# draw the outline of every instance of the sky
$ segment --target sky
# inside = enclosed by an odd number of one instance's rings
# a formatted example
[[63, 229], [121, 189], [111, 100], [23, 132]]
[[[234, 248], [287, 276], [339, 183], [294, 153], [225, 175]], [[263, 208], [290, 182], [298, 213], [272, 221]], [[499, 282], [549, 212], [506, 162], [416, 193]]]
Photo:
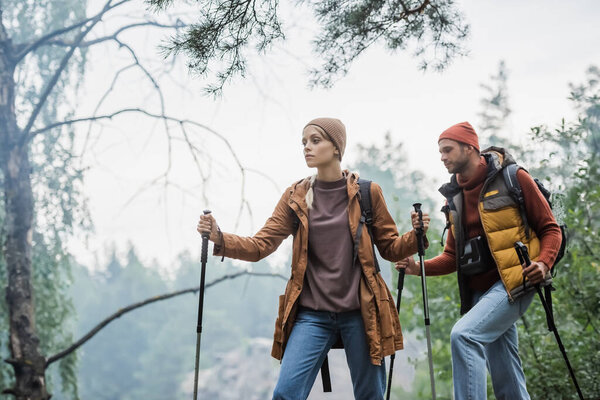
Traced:
[[[282, 5], [281, 13], [287, 40], [274, 46], [266, 55], [249, 54], [249, 69], [246, 78], [237, 78], [225, 87], [223, 96], [216, 99], [202, 95], [202, 78], [187, 72], [184, 55], [179, 55], [172, 71], [159, 77], [167, 115], [195, 121], [221, 136], [199, 127], [190, 127], [187, 133], [199, 152], [199, 163], [209, 179], [203, 180], [176, 123], [171, 125], [169, 134], [174, 138], [169, 146], [165, 124], [137, 115], [125, 115], [92, 127], [78, 126], [83, 166], [87, 168], [84, 189], [95, 228], [91, 235], [77, 234], [68, 245], [79, 261], [91, 268], [102, 268], [113, 245], [122, 256], [131, 242], [142, 260], [156, 263], [168, 274], [173, 271], [177, 255], [185, 249], [199, 255], [200, 238], [194, 228], [203, 209], [210, 208], [223, 231], [247, 235], [254, 233], [268, 217], [286, 186], [312, 173], [302, 158], [301, 129], [309, 120], [321, 116], [339, 117], [347, 127], [347, 145], [342, 167], [356, 162], [356, 146], [382, 143], [386, 131], [403, 143], [411, 168], [420, 169], [436, 183], [414, 188], [415, 202], [449, 177], [439, 160], [437, 138], [444, 129], [458, 122], [469, 121], [478, 129], [482, 83], [488, 83], [503, 59], [507, 65], [509, 102], [512, 112], [508, 125], [515, 141], [526, 141], [530, 127], [541, 124], [556, 126], [562, 117], [572, 118], [568, 84], [583, 82], [587, 66], [600, 64], [600, 2], [591, 0], [572, 2], [547, 0], [491, 2], [470, 0], [457, 2], [472, 30], [465, 45], [470, 54], [455, 60], [443, 73], [419, 71], [418, 61], [407, 52], [391, 52], [378, 45], [366, 51], [332, 89], [309, 89], [307, 67], [319, 63], [309, 43], [319, 26], [305, 6]], [[90, 115], [113, 79], [114, 72], [131, 61], [127, 53], [113, 44], [93, 48], [89, 55], [88, 72], [77, 115]], [[159, 113], [159, 97], [147, 78], [132, 69], [120, 75], [118, 86], [100, 107], [99, 114], [134, 105]], [[155, 74], [168, 63], [160, 56], [158, 46], [168, 39], [165, 32], [154, 29], [122, 35], [122, 39], [139, 49], [140, 59]], [[106, 32], [144, 10], [141, 1], [102, 25], [96, 35]], [[272, 265], [283, 268], [289, 252], [289, 243], [269, 258]], [[243, 193], [242, 177], [231, 149], [246, 170]], [[239, 216], [241, 198], [245, 198], [249, 205]], [[169, 185], [159, 178], [168, 169]], [[196, 11], [192, 7], [182, 11], [189, 17]], [[100, 4], [90, 1], [90, 12]]]

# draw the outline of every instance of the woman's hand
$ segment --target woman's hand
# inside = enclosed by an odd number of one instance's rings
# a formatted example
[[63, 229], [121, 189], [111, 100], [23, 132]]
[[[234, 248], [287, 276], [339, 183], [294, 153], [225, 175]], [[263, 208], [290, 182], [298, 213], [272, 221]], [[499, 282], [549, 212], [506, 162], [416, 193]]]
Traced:
[[399, 272], [401, 268], [402, 269], [405, 269], [405, 273], [411, 275], [420, 275], [420, 269], [419, 267], [412, 256], [411, 256], [395, 263], [395, 267]]
[[217, 245], [221, 245], [221, 238], [219, 234], [218, 226], [212, 214], [204, 214], [206, 215], [201, 215], [199, 221], [197, 225], [197, 231], [201, 234], [206, 233], [210, 233], [209, 240]]
[[[411, 219], [412, 225], [415, 230], [419, 228], [420, 228], [420, 223], [418, 215], [418, 213], [412, 210], [411, 215]], [[427, 231], [429, 226], [430, 220], [429, 214], [425, 213], [422, 213], [423, 225], [423, 233], [424, 235]]]

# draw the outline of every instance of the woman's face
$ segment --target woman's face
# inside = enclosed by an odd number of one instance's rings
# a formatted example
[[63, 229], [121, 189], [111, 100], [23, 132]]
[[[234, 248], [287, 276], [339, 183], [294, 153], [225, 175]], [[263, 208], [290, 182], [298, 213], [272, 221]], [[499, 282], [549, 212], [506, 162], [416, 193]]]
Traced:
[[320, 129], [313, 125], [309, 125], [303, 130], [302, 144], [303, 144], [305, 160], [308, 167], [311, 168], [324, 166], [333, 162], [339, 162], [338, 151], [333, 143], [322, 133]]

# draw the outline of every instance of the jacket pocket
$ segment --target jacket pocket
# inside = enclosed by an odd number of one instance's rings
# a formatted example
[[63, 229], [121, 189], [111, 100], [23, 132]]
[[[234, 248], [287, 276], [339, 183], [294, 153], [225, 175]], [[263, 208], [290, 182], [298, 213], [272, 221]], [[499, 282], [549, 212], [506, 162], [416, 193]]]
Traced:
[[378, 279], [378, 281], [380, 292], [380, 303], [378, 309], [379, 309], [381, 325], [381, 335], [383, 339], [391, 337], [395, 335], [395, 326], [393, 321], [394, 315], [396, 311], [393, 305], [393, 301], [390, 300], [390, 295], [384, 282], [383, 282]]
[[382, 338], [388, 338], [394, 336], [395, 332], [394, 325], [392, 321], [391, 307], [391, 303], [386, 299], [382, 299], [381, 304], [380, 310], [381, 316], [381, 328]]
[[274, 341], [278, 343], [283, 343], [283, 320], [285, 297], [285, 295], [279, 295], [278, 316], [275, 323]]

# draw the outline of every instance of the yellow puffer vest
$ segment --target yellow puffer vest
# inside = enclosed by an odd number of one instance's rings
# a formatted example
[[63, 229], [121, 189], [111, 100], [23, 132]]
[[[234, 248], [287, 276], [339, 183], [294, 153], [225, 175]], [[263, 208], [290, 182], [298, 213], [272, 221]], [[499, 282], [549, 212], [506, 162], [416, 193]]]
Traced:
[[[523, 282], [522, 268], [514, 247], [515, 241], [520, 241], [526, 245], [532, 260], [536, 260], [540, 253], [540, 243], [535, 233], [530, 228], [526, 233], [526, 228], [520, 213], [519, 204], [511, 195], [501, 172], [505, 166], [516, 163], [504, 149], [492, 147], [481, 152], [488, 164], [488, 173], [480, 195], [479, 208], [479, 214], [489, 247], [510, 302], [532, 289], [528, 282]], [[463, 202], [463, 194], [454, 175], [449, 183], [443, 185], [440, 191], [447, 199], [452, 232], [456, 240], [457, 270], [461, 300], [461, 313], [465, 313], [470, 309], [471, 301], [471, 294], [464, 276], [461, 276], [458, 260], [463, 251], [465, 242], [464, 231], [462, 224]], [[551, 283], [551, 276], [548, 272], [544, 285]]]

